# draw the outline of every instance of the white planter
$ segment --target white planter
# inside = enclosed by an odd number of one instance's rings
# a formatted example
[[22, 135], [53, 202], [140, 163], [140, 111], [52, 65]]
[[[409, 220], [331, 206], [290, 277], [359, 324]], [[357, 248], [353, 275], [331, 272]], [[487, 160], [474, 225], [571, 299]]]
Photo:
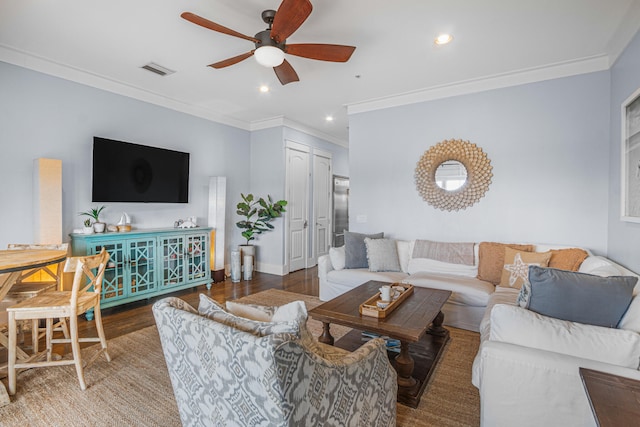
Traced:
[[93, 224], [93, 228], [96, 233], [101, 233], [105, 232], [105, 230], [106, 224], [102, 222], [97, 222]]
[[88, 226], [90, 227], [83, 227], [83, 233], [86, 234], [92, 234], [94, 233], [94, 229], [93, 226]]

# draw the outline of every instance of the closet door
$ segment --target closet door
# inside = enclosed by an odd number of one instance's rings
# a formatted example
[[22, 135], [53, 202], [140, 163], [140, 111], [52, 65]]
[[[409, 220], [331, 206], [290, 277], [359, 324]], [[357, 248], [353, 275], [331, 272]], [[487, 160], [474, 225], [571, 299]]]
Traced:
[[315, 266], [318, 257], [328, 253], [331, 244], [332, 220], [332, 164], [331, 153], [322, 152], [315, 149], [313, 157], [313, 226], [314, 252], [313, 254]]
[[286, 191], [288, 204], [286, 208], [288, 221], [288, 259], [290, 272], [306, 268], [307, 264], [309, 238], [308, 236], [309, 177], [310, 169], [309, 162], [310, 156], [309, 147], [287, 141], [286, 154]]

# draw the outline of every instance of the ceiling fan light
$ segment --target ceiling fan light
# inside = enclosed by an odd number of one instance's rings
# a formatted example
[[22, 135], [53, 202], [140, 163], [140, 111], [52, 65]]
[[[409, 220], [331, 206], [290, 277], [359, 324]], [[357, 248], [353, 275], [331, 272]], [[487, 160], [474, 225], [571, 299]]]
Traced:
[[255, 50], [254, 55], [257, 62], [261, 65], [267, 67], [276, 67], [282, 64], [284, 60], [284, 51], [276, 47], [272, 46], [262, 46]]

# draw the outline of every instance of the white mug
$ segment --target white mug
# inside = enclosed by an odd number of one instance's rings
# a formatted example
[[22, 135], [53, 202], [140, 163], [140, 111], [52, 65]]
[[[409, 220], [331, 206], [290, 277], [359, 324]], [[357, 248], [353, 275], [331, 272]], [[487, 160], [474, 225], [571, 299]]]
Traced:
[[379, 290], [381, 294], [381, 300], [386, 301], [390, 301], [391, 297], [391, 287], [388, 285], [383, 285]]

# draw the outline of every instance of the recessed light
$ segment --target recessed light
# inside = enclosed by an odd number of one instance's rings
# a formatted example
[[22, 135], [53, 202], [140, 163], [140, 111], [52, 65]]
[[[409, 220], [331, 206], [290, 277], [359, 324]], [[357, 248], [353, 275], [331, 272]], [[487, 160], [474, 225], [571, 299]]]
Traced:
[[261, 85], [259, 89], [260, 92], [263, 93], [268, 93], [270, 90], [269, 86], [265, 85]]
[[329, 115], [328, 114], [325, 118], [326, 121], [328, 122], [332, 122], [334, 120], [333, 116]]
[[453, 40], [453, 36], [452, 36], [449, 34], [441, 34], [437, 36], [435, 40], [435, 44], [439, 45], [443, 45], [449, 43]]

